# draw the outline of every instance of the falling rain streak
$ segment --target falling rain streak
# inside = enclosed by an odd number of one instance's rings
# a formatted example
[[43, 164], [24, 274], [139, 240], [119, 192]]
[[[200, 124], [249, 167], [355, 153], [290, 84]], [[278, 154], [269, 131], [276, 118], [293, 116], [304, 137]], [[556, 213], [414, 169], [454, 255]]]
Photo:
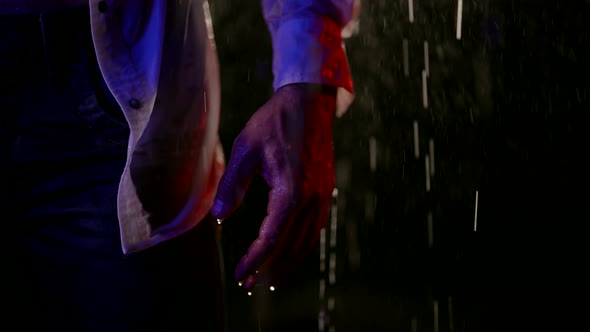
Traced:
[[325, 311], [321, 310], [320, 311], [318, 315], [318, 330], [321, 332], [323, 332], [325, 329]]
[[456, 36], [457, 40], [461, 40], [462, 26], [463, 4], [463, 0], [458, 0], [457, 12], [456, 29]]
[[[328, 326], [328, 331], [335, 331], [333, 319], [329, 316], [328, 311], [332, 311], [335, 306], [335, 300], [333, 296], [329, 296], [327, 301], [325, 301], [326, 293], [330, 294], [327, 289], [325, 271], [326, 273], [326, 255], [328, 258], [328, 283], [330, 286], [335, 284], [336, 280], [336, 270], [337, 256], [336, 252], [337, 230], [337, 222], [338, 208], [337, 203], [338, 193], [338, 189], [334, 188], [332, 195], [332, 202], [330, 214], [329, 229], [323, 228], [320, 231], [320, 271], [322, 276], [320, 279], [319, 290], [320, 310], [318, 314], [318, 327], [320, 331], [324, 331]], [[376, 140], [372, 136], [369, 144], [375, 146], [371, 155], [376, 155]], [[329, 235], [329, 246], [326, 239]], [[327, 254], [327, 247], [329, 247], [329, 254]]]
[[434, 332], [439, 332], [439, 310], [438, 301], [434, 300], [433, 306]]
[[428, 108], [428, 102], [427, 83], [427, 75], [428, 77], [426, 70], [422, 70], [422, 98], [424, 110]]
[[320, 231], [320, 272], [324, 272], [326, 268], [326, 259], [325, 261], [326, 255], [326, 230], [327, 229], [323, 228]]
[[332, 297], [331, 296], [328, 300], [328, 310], [334, 310], [335, 303], [335, 299]]
[[415, 119], [413, 123], [414, 133], [414, 146], [415, 158], [418, 159], [420, 154], [419, 151], [419, 138], [418, 127], [418, 123]]
[[338, 195], [338, 190], [335, 188], [333, 191], [333, 202], [331, 210], [330, 232], [330, 248], [331, 250], [335, 249], [336, 245], [337, 235], [337, 218], [338, 208], [336, 203], [336, 199]]
[[377, 143], [375, 137], [371, 136], [370, 138], [369, 145], [370, 162], [370, 166], [371, 172], [375, 172], [377, 163]]
[[426, 154], [425, 157], [425, 162], [426, 180], [426, 191], [429, 192], [430, 192], [431, 187], [430, 176], [431, 178], [430, 165], [430, 159], [428, 154]]
[[409, 22], [412, 23], [414, 22], [414, 11], [413, 0], [408, 0], [409, 19]]
[[476, 191], [475, 202], [475, 207], [474, 224], [474, 232], [478, 231], [477, 230], [477, 225], [478, 207], [478, 191]]
[[422, 71], [422, 98], [423, 108], [426, 109], [428, 108], [428, 82], [427, 80], [430, 74], [429, 57], [428, 42], [424, 40], [424, 68]]
[[336, 267], [336, 254], [334, 253], [330, 253], [329, 266], [329, 284], [331, 285], [335, 284], [336, 280], [336, 275], [335, 271]]

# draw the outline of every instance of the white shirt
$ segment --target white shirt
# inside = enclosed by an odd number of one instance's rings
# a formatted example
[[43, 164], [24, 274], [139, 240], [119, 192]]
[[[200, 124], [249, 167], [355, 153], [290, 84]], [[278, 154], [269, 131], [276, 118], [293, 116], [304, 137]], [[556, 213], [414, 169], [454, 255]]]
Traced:
[[[109, 88], [121, 107], [130, 127], [127, 164], [121, 177], [118, 195], [118, 212], [123, 253], [128, 253], [144, 249], [176, 236], [196, 226], [207, 214], [212, 204], [218, 182], [224, 169], [224, 158], [218, 135], [220, 104], [220, 86], [218, 64], [210, 15], [207, 2], [202, 0], [169, 1], [165, 0], [89, 0], [92, 32], [98, 63]], [[352, 100], [352, 82], [341, 36], [349, 36], [350, 26], [358, 12], [358, 0], [340, 0], [262, 0], [263, 13], [272, 38], [274, 86], [275, 90], [289, 83], [317, 83], [339, 87], [337, 114], [343, 114]], [[161, 206], [173, 207], [172, 211], [158, 211], [146, 208], [136, 190], [153, 190], [145, 187], [141, 177], [132, 176], [139, 168], [154, 179], [167, 184], [161, 192]], [[149, 223], [156, 214], [168, 216], [163, 224]]]

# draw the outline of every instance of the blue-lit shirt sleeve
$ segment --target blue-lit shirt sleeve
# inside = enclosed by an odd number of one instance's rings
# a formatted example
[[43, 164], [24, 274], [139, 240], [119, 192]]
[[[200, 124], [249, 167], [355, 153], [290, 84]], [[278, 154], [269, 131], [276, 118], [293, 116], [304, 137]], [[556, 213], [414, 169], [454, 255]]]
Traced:
[[336, 86], [346, 91], [339, 91], [339, 103], [337, 114], [341, 115], [352, 101], [353, 91], [353, 84], [342, 37], [350, 36], [351, 27], [355, 22], [359, 12], [360, 0], [262, 0], [263, 13], [271, 36], [273, 48], [273, 86], [275, 90], [285, 85], [293, 83], [313, 83]]

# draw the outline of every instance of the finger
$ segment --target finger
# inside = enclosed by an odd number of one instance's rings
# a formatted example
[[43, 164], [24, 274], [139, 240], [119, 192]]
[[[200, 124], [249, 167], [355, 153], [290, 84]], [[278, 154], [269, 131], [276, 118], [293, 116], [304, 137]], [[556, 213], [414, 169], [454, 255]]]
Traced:
[[262, 175], [270, 189], [268, 197], [267, 210], [267, 215], [263, 221], [260, 228], [258, 237], [249, 248], [246, 255], [241, 259], [236, 269], [235, 274], [236, 279], [240, 281], [254, 273], [271, 254], [280, 235], [283, 230], [296, 206], [297, 200], [301, 195], [301, 183], [303, 183], [302, 173], [298, 169], [298, 162], [290, 155], [281, 153], [269, 147], [264, 153], [264, 159], [262, 165], [263, 170]]
[[308, 234], [298, 246], [299, 249], [291, 259], [292, 264], [286, 264], [288, 262], [284, 260], [282, 262], [285, 266], [285, 268], [277, 268], [278, 273], [271, 276], [270, 281], [278, 284], [288, 277], [289, 269], [300, 265], [318, 243], [320, 238], [321, 229], [327, 226], [330, 216], [330, 205], [324, 205], [319, 205], [317, 209], [314, 210], [310, 218], [314, 220], [320, 221], [311, 225], [315, 228], [312, 230], [308, 230]]
[[246, 191], [253, 177], [256, 173], [256, 169], [259, 164], [259, 157], [255, 150], [249, 146], [241, 136], [238, 136], [233, 145], [229, 162], [223, 175], [219, 183], [213, 206], [210, 211], [212, 216], [218, 219], [224, 219], [236, 210], [242, 201]]
[[[302, 193], [302, 198], [293, 213], [294, 218], [290, 218], [288, 224], [285, 225], [279, 238], [275, 246], [273, 253], [261, 266], [258, 273], [247, 278], [244, 284], [251, 288], [255, 285], [276, 286], [295, 269], [318, 241], [321, 229], [327, 224], [330, 207], [332, 199], [331, 195], [327, 195], [325, 190], [317, 191], [317, 179], [311, 182], [307, 178]], [[332, 184], [329, 188], [334, 188]], [[310, 197], [307, 193], [311, 193]]]
[[321, 203], [316, 200], [311, 200], [298, 214], [296, 220], [290, 224], [289, 237], [281, 244], [281, 248], [277, 248], [276, 253], [266, 261], [260, 270], [260, 273], [255, 275], [257, 284], [263, 283], [267, 286], [279, 286], [300, 266], [302, 262], [313, 248], [319, 239], [320, 229], [326, 225], [327, 216]]
[[[328, 222], [328, 218], [332, 197], [327, 192], [333, 192], [333, 185], [327, 185], [325, 188], [330, 187], [332, 190], [322, 190], [317, 188], [317, 182], [312, 184], [311, 179], [305, 181], [303, 205], [297, 211], [296, 218], [287, 225], [284, 232], [287, 236], [278, 243], [276, 250], [278, 254], [274, 255], [268, 261], [269, 266], [275, 265], [275, 261], [280, 261], [279, 254], [293, 256], [296, 252], [303, 251], [309, 241], [313, 242], [318, 240], [321, 229], [325, 227]], [[324, 188], [321, 184], [319, 188]]]
[[289, 275], [296, 269], [299, 262], [295, 262], [294, 259], [300, 251], [305, 249], [301, 247], [293, 248], [292, 245], [297, 242], [304, 244], [306, 240], [306, 233], [312, 223], [311, 221], [305, 222], [304, 221], [312, 216], [307, 212], [305, 215], [301, 215], [290, 225], [301, 227], [303, 228], [298, 235], [291, 234], [287, 240], [282, 243], [281, 247], [276, 249], [275, 253], [265, 261], [263, 265], [260, 269], [260, 273], [255, 275], [254, 284], [263, 284], [267, 286], [280, 286], [284, 279], [283, 276]]
[[[300, 266], [317, 244], [319, 240], [321, 228], [318, 228], [316, 232], [309, 233], [302, 237], [303, 240], [298, 247], [298, 251], [291, 253], [289, 258], [277, 261], [279, 265], [274, 268], [268, 278], [268, 282], [275, 287], [281, 284], [288, 279], [291, 274]], [[311, 223], [312, 228], [318, 225], [325, 227], [329, 218], [330, 209], [329, 205], [318, 204], [308, 219], [315, 221]]]
[[256, 283], [264, 283], [268, 281], [272, 271], [279, 266], [282, 260], [289, 260], [298, 250], [298, 245], [302, 244], [307, 236], [309, 231], [318, 220], [312, 217], [319, 203], [316, 195], [311, 198], [304, 194], [300, 204], [298, 204], [287, 224], [285, 225], [281, 234], [276, 244], [272, 255], [264, 262], [259, 270], [259, 274], [254, 275]]
[[[287, 223], [283, 227], [283, 231], [276, 242], [272, 252], [260, 265], [259, 269], [244, 279], [244, 286], [248, 289], [252, 289], [256, 286], [267, 285], [269, 280], [270, 273], [275, 265], [274, 262], [283, 257], [287, 256], [286, 254], [287, 248], [293, 249], [291, 246], [298, 241], [297, 237], [301, 237], [302, 234], [305, 234], [305, 230], [309, 226], [301, 222], [306, 220], [300, 220], [301, 212], [298, 206], [294, 212], [293, 210], [293, 215], [298, 217], [291, 217]], [[311, 203], [306, 205], [301, 211], [309, 210], [305, 207], [312, 207]], [[296, 224], [300, 228], [294, 229]], [[307, 215], [307, 212], [302, 214]]]
[[235, 272], [235, 278], [239, 281], [246, 279], [249, 276], [255, 274], [262, 264], [273, 252], [278, 239], [294, 208], [294, 202], [293, 193], [291, 190], [280, 187], [278, 188], [272, 188], [269, 193], [268, 206], [268, 213], [261, 225], [258, 238], [252, 244], [249, 248], [246, 255], [239, 262]]

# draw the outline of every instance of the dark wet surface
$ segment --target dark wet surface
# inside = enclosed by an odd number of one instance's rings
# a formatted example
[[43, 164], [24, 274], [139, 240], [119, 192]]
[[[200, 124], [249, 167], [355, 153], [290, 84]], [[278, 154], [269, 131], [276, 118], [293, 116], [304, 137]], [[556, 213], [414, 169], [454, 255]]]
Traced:
[[[335, 122], [334, 133], [338, 186], [337, 211], [336, 282], [330, 285], [327, 274], [319, 272], [319, 247], [291, 281], [273, 293], [262, 289], [249, 298], [231, 279], [233, 268], [257, 232], [258, 224], [264, 214], [266, 192], [263, 184], [256, 181], [241, 209], [224, 225], [224, 246], [228, 279], [228, 306], [230, 331], [317, 331], [319, 312], [326, 310], [325, 331], [404, 331], [562, 331], [583, 329], [589, 307], [588, 238], [588, 130], [590, 106], [589, 1], [463, 1], [461, 40], [456, 39], [457, 1], [413, 1], [415, 22], [408, 22], [408, 0], [365, 1], [358, 34], [346, 42], [358, 97], [348, 112]], [[250, 115], [271, 96], [271, 45], [257, 1], [211, 0], [222, 74], [223, 92], [221, 138], [228, 156], [234, 138]], [[422, 85], [425, 40], [428, 44], [428, 107], [423, 106]], [[427, 191], [426, 156], [435, 163]], [[419, 157], [415, 158], [414, 123], [418, 125]], [[404, 38], [407, 42], [408, 66], [404, 74]], [[326, 279], [325, 297], [320, 301], [320, 281]], [[477, 196], [477, 228], [474, 222]]]

